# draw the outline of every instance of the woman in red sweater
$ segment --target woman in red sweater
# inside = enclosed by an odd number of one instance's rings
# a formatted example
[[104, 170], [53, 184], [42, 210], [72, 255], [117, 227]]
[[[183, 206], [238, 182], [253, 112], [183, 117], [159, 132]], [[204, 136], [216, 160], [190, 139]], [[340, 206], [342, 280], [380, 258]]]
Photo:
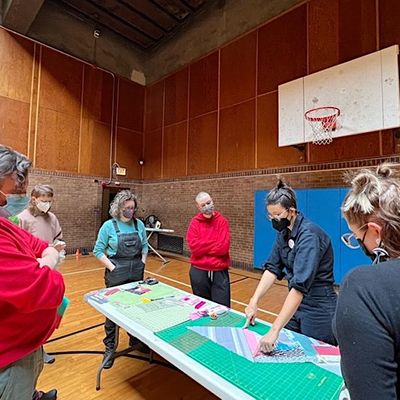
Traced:
[[[57, 313], [58, 307], [62, 302], [65, 289], [62, 275], [55, 269], [60, 255], [57, 250], [4, 218], [0, 217], [0, 396], [1, 400], [55, 400], [58, 392], [54, 389], [46, 393], [35, 390], [36, 383], [43, 366], [43, 356], [42, 345], [54, 331], [60, 319]], [[7, 201], [13, 199], [9, 195], [15, 193], [18, 188], [27, 184], [27, 174], [31, 163], [26, 157], [0, 144], [0, 207], [7, 206]]]

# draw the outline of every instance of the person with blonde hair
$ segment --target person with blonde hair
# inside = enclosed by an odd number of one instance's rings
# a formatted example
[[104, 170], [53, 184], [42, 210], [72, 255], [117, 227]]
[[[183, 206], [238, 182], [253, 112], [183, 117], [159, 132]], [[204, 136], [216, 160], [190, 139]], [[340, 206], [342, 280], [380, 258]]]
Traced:
[[[110, 287], [143, 280], [145, 266], [148, 250], [146, 231], [143, 222], [135, 217], [135, 213], [137, 209], [137, 197], [128, 190], [121, 190], [115, 197], [111, 203], [109, 213], [112, 218], [108, 220], [101, 226], [93, 252], [94, 254], [105, 267], [105, 283], [106, 287]], [[105, 324], [105, 331], [106, 335], [103, 341], [105, 346], [105, 351], [103, 361], [103, 368], [107, 369], [113, 367], [116, 338], [116, 324], [107, 318]], [[129, 346], [139, 351], [146, 352], [149, 350], [136, 338], [130, 335]]]
[[267, 292], [277, 279], [287, 278], [289, 291], [282, 308], [267, 334], [262, 337], [259, 344], [259, 351], [270, 354], [274, 349], [282, 328], [286, 328], [291, 330], [331, 344], [336, 344], [332, 329], [332, 319], [334, 315], [337, 297], [333, 287], [334, 282], [333, 269], [333, 250], [330, 238], [320, 227], [307, 219], [297, 209], [296, 195], [292, 188], [279, 179], [276, 185], [269, 193], [266, 200], [267, 213], [273, 227], [278, 233], [270, 255], [263, 267], [265, 271], [245, 311], [247, 319], [245, 326], [254, 325], [259, 301]]
[[396, 399], [400, 397], [400, 289], [400, 181], [398, 173], [391, 165], [383, 164], [374, 171], [364, 169], [355, 174], [346, 177], [352, 187], [342, 203], [342, 212], [352, 233], [342, 235], [342, 239], [349, 248], [361, 248], [372, 260], [372, 266], [361, 266], [350, 271], [344, 278], [339, 295], [336, 313], [333, 325], [341, 351], [341, 364], [343, 376], [352, 400]]

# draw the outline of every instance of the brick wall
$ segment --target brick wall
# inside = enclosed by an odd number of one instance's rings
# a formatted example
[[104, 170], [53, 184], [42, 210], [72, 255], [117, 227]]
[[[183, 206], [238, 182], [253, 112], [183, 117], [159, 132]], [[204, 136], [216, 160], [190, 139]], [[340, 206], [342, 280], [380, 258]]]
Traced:
[[[194, 200], [199, 191], [209, 192], [213, 198], [217, 209], [229, 219], [231, 232], [231, 256], [235, 267], [252, 269], [254, 220], [254, 191], [270, 189], [275, 184], [277, 176], [281, 176], [296, 189], [305, 188], [318, 188], [344, 186], [343, 174], [350, 169], [373, 166], [385, 160], [377, 158], [326, 164], [318, 164], [220, 174], [209, 176], [177, 178], [168, 180], [124, 182], [123, 187], [130, 187], [138, 197], [139, 201], [138, 217], [142, 217], [151, 214], [158, 215], [164, 227], [174, 229], [174, 235], [185, 238], [187, 228], [190, 221], [197, 211]], [[39, 183], [51, 185], [55, 191], [55, 200], [52, 210], [60, 220], [69, 252], [73, 252], [77, 247], [92, 249], [101, 221], [102, 186], [94, 181], [94, 177], [80, 176], [62, 173], [51, 173], [46, 171], [34, 170], [30, 176], [29, 192], [34, 185]], [[386, 160], [400, 164], [400, 156], [394, 156]], [[189, 255], [186, 241], [184, 241], [184, 254]]]
[[[344, 186], [343, 175], [346, 170], [376, 165], [384, 159], [370, 159], [346, 162], [279, 168], [218, 175], [149, 182], [143, 184], [143, 204], [147, 214], [155, 214], [161, 219], [164, 228], [175, 229], [174, 235], [185, 237], [186, 231], [191, 218], [196, 214], [196, 210], [194, 199], [199, 191], [207, 191], [213, 198], [217, 209], [229, 219], [231, 232], [231, 255], [234, 266], [246, 269], [252, 269], [253, 250], [254, 214], [254, 191], [269, 189], [276, 183], [276, 176], [281, 176], [296, 189], [305, 188], [319, 188]], [[184, 254], [189, 255], [186, 241], [184, 241]], [[400, 157], [392, 157], [390, 161], [400, 163]]]
[[[73, 253], [78, 248], [85, 248], [89, 250], [93, 248], [101, 222], [102, 192], [102, 186], [98, 183], [94, 182], [95, 177], [80, 176], [66, 173], [57, 173], [39, 170], [34, 170], [29, 176], [29, 180], [28, 195], [36, 184], [48, 184], [53, 187], [55, 193], [53, 206], [51, 210], [58, 218], [62, 227], [65, 241], [67, 245], [67, 253]], [[140, 201], [141, 193], [141, 186], [132, 182], [125, 182], [123, 187], [130, 187], [133, 192], [137, 194]]]

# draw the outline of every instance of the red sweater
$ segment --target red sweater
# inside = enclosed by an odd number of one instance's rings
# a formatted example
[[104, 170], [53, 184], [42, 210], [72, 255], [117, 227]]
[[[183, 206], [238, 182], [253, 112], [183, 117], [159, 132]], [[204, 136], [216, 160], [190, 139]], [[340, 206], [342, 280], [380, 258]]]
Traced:
[[229, 255], [230, 237], [228, 220], [218, 212], [214, 212], [212, 218], [207, 218], [201, 213], [197, 214], [192, 220], [189, 226], [186, 238], [191, 252], [190, 262], [196, 267], [203, 270], [214, 271], [218, 271], [228, 269], [231, 263]]
[[4, 218], [0, 218], [0, 368], [4, 367], [15, 361], [20, 359], [39, 348], [53, 332], [60, 318], [57, 314], [57, 308], [61, 304], [65, 288], [62, 275], [46, 266], [40, 268], [37, 259], [49, 245], [21, 229]]

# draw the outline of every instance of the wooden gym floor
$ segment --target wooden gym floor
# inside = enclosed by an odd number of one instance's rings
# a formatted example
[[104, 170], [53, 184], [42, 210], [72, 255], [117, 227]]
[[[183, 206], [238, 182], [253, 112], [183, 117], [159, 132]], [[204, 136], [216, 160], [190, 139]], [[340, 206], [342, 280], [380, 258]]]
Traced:
[[[57, 354], [55, 363], [45, 366], [38, 383], [38, 389], [46, 391], [57, 387], [59, 400], [124, 399], [145, 399], [149, 400], [168, 399], [208, 400], [216, 397], [183, 373], [163, 366], [124, 357], [118, 358], [111, 369], [102, 371], [101, 391], [95, 390], [96, 374], [102, 358], [102, 354]], [[73, 257], [67, 257], [61, 268], [66, 284], [66, 294], [70, 300], [70, 305], [66, 312], [60, 327], [53, 335], [45, 346], [46, 352], [56, 352], [103, 351], [103, 327], [104, 317], [93, 308], [85, 303], [83, 297], [85, 293], [104, 287], [103, 279], [104, 269], [94, 256], [85, 256], [77, 260]], [[191, 292], [189, 277], [189, 262], [173, 259], [163, 267], [158, 257], [149, 256], [146, 266], [146, 276], [153, 276], [161, 281], [181, 289]], [[232, 269], [230, 273], [232, 308], [242, 312], [255, 289], [260, 278], [259, 274]], [[260, 304], [259, 318], [272, 322], [279, 311], [287, 293], [287, 288], [284, 283], [274, 285]], [[120, 340], [120, 348], [127, 347], [127, 335], [121, 329]]]

